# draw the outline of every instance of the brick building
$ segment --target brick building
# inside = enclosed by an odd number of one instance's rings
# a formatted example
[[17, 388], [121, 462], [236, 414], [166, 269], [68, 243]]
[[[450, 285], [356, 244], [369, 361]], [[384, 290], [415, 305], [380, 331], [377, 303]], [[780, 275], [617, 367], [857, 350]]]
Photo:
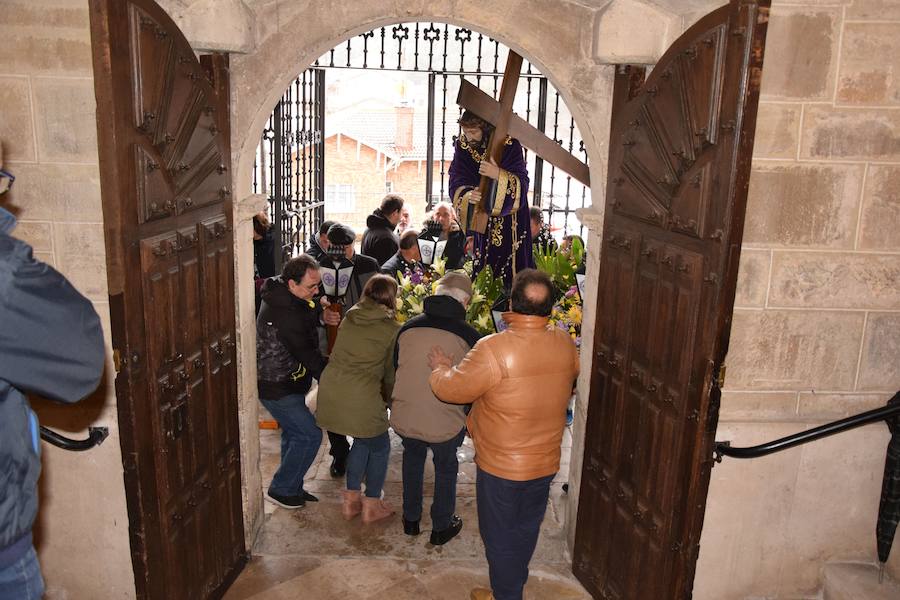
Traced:
[[[325, 145], [325, 217], [349, 224], [360, 236], [364, 230], [366, 218], [380, 203], [386, 193], [395, 193], [403, 197], [410, 212], [412, 225], [417, 228], [426, 217], [428, 196], [427, 186], [426, 118], [409, 106], [357, 111], [335, 118], [335, 125], [328, 124]], [[433, 160], [434, 181], [430, 195], [433, 201], [447, 197], [445, 174], [450, 161]], [[448, 139], [445, 156], [452, 157], [452, 139]], [[440, 155], [440, 140], [436, 140], [435, 154]]]

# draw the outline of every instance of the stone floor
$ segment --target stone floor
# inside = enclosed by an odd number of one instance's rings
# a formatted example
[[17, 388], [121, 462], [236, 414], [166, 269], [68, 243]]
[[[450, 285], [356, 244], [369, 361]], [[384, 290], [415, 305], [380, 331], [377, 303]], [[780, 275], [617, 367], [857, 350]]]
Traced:
[[[428, 510], [433, 489], [433, 471], [430, 460], [426, 462], [425, 507], [419, 537], [404, 535], [399, 514], [385, 521], [364, 526], [358, 518], [348, 522], [340, 516], [340, 493], [345, 481], [330, 477], [326, 437], [306, 480], [306, 489], [321, 499], [298, 510], [288, 510], [266, 503], [265, 524], [253, 547], [253, 556], [247, 567], [226, 595], [224, 600], [324, 600], [405, 599], [467, 600], [471, 587], [488, 586], [487, 568], [476, 522], [474, 453], [469, 438], [460, 449], [457, 509], [465, 524], [459, 536], [440, 548], [427, 543], [430, 530]], [[564, 438], [561, 469], [554, 481], [526, 592], [528, 600], [591, 598], [572, 575], [564, 530], [566, 501], [562, 486], [568, 474], [571, 436], [568, 430]], [[399, 509], [401, 505], [401, 441], [391, 432], [392, 451], [384, 496]], [[278, 465], [280, 431], [260, 430], [264, 490]]]

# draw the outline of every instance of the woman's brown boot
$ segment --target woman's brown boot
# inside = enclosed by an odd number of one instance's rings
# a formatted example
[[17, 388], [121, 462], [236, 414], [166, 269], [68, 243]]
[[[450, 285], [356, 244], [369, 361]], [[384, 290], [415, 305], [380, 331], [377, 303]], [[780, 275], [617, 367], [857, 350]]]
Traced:
[[351, 520], [362, 512], [363, 508], [360, 490], [342, 490], [343, 503], [342, 506], [342, 515], [345, 520]]
[[389, 503], [379, 498], [362, 497], [362, 522], [368, 524], [392, 516], [396, 511]]

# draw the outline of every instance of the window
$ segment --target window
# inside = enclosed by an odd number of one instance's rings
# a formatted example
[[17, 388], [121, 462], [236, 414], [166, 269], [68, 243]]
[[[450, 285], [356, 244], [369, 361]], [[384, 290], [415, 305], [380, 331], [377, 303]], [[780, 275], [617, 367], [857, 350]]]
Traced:
[[394, 189], [394, 182], [392, 181], [386, 181], [385, 184], [385, 193], [388, 194], [393, 193]]
[[325, 187], [325, 207], [328, 212], [341, 213], [353, 212], [355, 208], [354, 186], [351, 184], [327, 184]]

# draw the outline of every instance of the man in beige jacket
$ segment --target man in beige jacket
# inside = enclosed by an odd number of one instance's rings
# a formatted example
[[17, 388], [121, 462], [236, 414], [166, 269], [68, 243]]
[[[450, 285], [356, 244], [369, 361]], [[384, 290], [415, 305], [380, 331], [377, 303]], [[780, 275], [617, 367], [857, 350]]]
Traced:
[[553, 303], [553, 286], [547, 274], [531, 269], [518, 272], [513, 281], [511, 295], [511, 311], [503, 314], [509, 329], [480, 340], [458, 365], [453, 366], [450, 358], [438, 346], [432, 349], [428, 357], [433, 370], [430, 381], [433, 392], [442, 401], [457, 404], [473, 403], [466, 425], [475, 445], [477, 472], [476, 489], [479, 524], [489, 566], [492, 590], [476, 588], [471, 593], [471, 600], [520, 600], [528, 575], [528, 565], [534, 551], [548, 500], [551, 481], [559, 469], [560, 447], [565, 426], [566, 410], [578, 372], [578, 355], [573, 341], [565, 332], [547, 326]]
[[431, 348], [437, 345], [458, 362], [480, 338], [479, 333], [465, 322], [466, 308], [473, 294], [471, 279], [463, 273], [449, 272], [438, 281], [434, 295], [424, 299], [424, 313], [407, 321], [400, 330], [395, 348], [394, 361], [396, 373], [392, 396], [391, 425], [403, 442], [403, 520], [405, 534], [418, 536], [423, 500], [423, 478], [427, 450], [431, 449], [435, 472], [433, 501], [431, 507], [432, 531], [430, 541], [433, 545], [443, 545], [457, 535], [462, 527], [462, 519], [455, 514], [456, 486], [458, 470], [457, 450], [464, 438], [466, 416], [463, 406], [441, 402], [432, 393], [429, 383], [431, 371], [427, 357]]

